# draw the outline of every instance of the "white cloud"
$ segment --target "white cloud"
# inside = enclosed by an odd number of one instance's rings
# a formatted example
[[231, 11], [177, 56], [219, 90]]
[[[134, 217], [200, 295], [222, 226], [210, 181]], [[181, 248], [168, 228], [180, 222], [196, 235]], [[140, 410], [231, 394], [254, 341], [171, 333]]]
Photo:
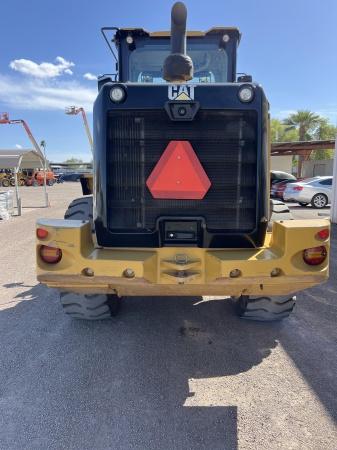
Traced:
[[23, 148], [22, 145], [18, 144], [17, 144], [14, 146], [18, 149], [22, 149]]
[[88, 80], [92, 81], [97, 80], [97, 76], [89, 72], [88, 72], [84, 74], [83, 77]]
[[10, 62], [9, 67], [16, 71], [29, 75], [33, 77], [44, 79], [49, 78], [54, 78], [59, 76], [65, 73], [69, 75], [73, 74], [72, 70], [69, 68], [75, 65], [73, 62], [65, 60], [63, 57], [58, 56], [55, 60], [55, 64], [46, 62], [43, 62], [39, 64], [31, 60], [25, 59], [17, 59]]
[[50, 110], [61, 110], [70, 105], [76, 105], [84, 107], [89, 112], [91, 112], [93, 103], [96, 97], [97, 93], [96, 89], [88, 88], [75, 81], [64, 81], [33, 79], [24, 79], [19, 81], [0, 75], [0, 97], [2, 102], [10, 107], [19, 109]]

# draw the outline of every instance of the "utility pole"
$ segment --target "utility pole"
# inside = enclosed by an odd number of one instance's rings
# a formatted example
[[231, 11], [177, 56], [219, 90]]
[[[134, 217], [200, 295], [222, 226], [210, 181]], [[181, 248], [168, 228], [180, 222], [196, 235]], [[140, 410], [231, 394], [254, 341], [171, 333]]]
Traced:
[[48, 195], [47, 191], [46, 174], [47, 165], [46, 152], [46, 141], [44, 140], [43, 139], [40, 143], [40, 147], [44, 148], [43, 149], [44, 157], [44, 187], [45, 201], [45, 205], [48, 206]]

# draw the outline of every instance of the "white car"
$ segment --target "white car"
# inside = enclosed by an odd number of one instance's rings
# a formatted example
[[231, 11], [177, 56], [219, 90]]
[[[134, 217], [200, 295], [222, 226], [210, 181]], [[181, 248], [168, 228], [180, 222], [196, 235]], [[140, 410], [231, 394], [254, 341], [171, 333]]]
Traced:
[[293, 201], [298, 203], [302, 206], [307, 206], [310, 202], [313, 208], [323, 208], [331, 203], [332, 189], [332, 176], [320, 176], [318, 177], [310, 178], [299, 182], [288, 184], [284, 192], [283, 197], [285, 201]]

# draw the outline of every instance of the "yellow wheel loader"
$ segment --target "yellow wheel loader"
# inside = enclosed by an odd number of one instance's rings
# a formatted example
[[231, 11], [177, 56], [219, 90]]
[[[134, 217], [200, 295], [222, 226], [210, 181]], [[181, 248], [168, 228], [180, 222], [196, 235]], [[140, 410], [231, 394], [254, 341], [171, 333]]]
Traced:
[[180, 296], [184, 302], [184, 296], [226, 296], [235, 300], [238, 314], [243, 318], [261, 320], [278, 320], [287, 317], [294, 308], [297, 292], [324, 282], [328, 276], [329, 244], [329, 222], [325, 220], [291, 220], [281, 207], [275, 208], [270, 226], [271, 210], [269, 196], [270, 174], [269, 103], [261, 86], [248, 75], [236, 76], [237, 50], [241, 36], [237, 28], [222, 27], [186, 32], [187, 11], [183, 3], [178, 2], [172, 8], [171, 31], [150, 32], [140, 28], [103, 27], [102, 32], [113, 54], [116, 47], [118, 75], [98, 78], [98, 93], [94, 106], [94, 178], [82, 181], [87, 195], [72, 201], [63, 219], [40, 219], [37, 223], [37, 274], [39, 282], [59, 290], [64, 312], [75, 318], [92, 320], [108, 318], [116, 314], [123, 296]]

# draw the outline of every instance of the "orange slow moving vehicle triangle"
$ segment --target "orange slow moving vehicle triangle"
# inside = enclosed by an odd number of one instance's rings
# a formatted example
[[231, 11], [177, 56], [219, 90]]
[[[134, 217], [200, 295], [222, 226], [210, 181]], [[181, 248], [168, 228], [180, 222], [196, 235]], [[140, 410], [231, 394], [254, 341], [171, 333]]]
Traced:
[[188, 141], [171, 141], [168, 145], [149, 177], [146, 183], [153, 197], [157, 199], [203, 199], [210, 187], [211, 183], [191, 145]]

